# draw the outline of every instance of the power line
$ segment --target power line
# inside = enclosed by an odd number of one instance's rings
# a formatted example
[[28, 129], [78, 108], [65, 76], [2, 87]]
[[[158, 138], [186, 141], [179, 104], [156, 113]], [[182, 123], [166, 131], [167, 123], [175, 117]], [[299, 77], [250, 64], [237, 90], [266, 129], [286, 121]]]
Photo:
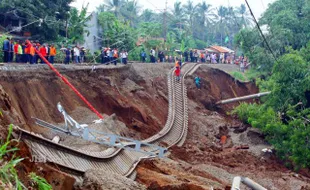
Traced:
[[263, 39], [266, 44], [269, 51], [270, 51], [276, 62], [278, 62], [278, 60], [275, 55], [266, 39], [266, 38], [261, 29], [258, 23], [256, 18], [255, 17], [251, 8], [247, 0], [245, 0], [246, 3], [249, 9], [251, 14], [258, 29]]

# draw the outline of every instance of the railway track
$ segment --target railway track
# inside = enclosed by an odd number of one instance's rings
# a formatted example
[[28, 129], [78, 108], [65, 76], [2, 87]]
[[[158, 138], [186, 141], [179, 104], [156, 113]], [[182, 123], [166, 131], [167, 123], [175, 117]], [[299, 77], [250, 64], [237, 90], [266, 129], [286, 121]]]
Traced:
[[[107, 171], [114, 172], [124, 176], [134, 178], [135, 175], [134, 170], [138, 164], [142, 159], [151, 158], [151, 156], [140, 152], [130, 151], [126, 149], [110, 148], [101, 152], [92, 152], [82, 151], [52, 142], [51, 140], [47, 139], [20, 128], [17, 128], [21, 138], [29, 147], [33, 156], [37, 158], [42, 158], [47, 162], [57, 165], [57, 167], [75, 175], [81, 175], [91, 169], [101, 169]], [[176, 146], [182, 146], [186, 139], [188, 124], [187, 90], [185, 84], [185, 78], [192, 70], [197, 68], [199, 64], [188, 63], [182, 66], [182, 77], [180, 81], [176, 81], [174, 74], [174, 69], [170, 69], [168, 76], [169, 111], [166, 124], [162, 130], [157, 134], [147, 139], [142, 142], [169, 147]], [[150, 147], [143, 147], [149, 151], [157, 151], [150, 148]], [[127, 146], [131, 146], [129, 143]]]

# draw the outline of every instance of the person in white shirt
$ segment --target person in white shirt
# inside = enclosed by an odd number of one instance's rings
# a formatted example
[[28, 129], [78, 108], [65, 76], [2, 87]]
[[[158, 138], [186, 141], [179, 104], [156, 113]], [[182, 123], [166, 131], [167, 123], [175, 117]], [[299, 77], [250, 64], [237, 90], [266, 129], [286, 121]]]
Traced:
[[123, 50], [120, 55], [122, 60], [122, 63], [126, 65], [127, 63], [128, 54], [127, 51], [125, 51]]
[[244, 73], [245, 65], [244, 61], [242, 60], [240, 63], [240, 69], [242, 73]]
[[80, 50], [79, 50], [78, 46], [75, 46], [74, 49], [74, 53], [75, 63], [79, 63]]

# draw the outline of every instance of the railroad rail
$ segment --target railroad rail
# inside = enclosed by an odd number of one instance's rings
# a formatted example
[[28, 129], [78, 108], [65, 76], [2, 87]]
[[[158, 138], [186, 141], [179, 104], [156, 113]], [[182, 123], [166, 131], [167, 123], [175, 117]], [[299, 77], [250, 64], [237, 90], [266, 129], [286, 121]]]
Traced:
[[[50, 140], [38, 135], [17, 127], [19, 133], [21, 138], [29, 147], [33, 156], [40, 158], [44, 158], [47, 162], [52, 163], [75, 175], [81, 175], [91, 169], [100, 169], [116, 173], [128, 177], [134, 177], [135, 175], [134, 170], [140, 161], [143, 159], [154, 157], [144, 153], [126, 150], [127, 149], [113, 148], [113, 147], [101, 152], [93, 152], [83, 151], [55, 143]], [[164, 146], [168, 148], [176, 145], [178, 146], [182, 146], [186, 139], [188, 124], [187, 90], [185, 84], [185, 77], [194, 69], [198, 67], [199, 64], [189, 63], [183, 65], [181, 70], [182, 74], [182, 77], [180, 81], [176, 81], [174, 74], [174, 69], [170, 69], [168, 76], [168, 85], [169, 107], [168, 116], [165, 127], [157, 134], [141, 142]], [[151, 147], [143, 147], [149, 151], [157, 151], [155, 150], [151, 150]], [[129, 144], [128, 146], [133, 146]]]

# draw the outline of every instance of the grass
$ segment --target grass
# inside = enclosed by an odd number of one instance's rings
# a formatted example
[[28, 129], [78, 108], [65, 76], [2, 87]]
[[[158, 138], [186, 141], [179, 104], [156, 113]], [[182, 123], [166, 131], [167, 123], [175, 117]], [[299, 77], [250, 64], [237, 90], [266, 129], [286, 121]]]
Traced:
[[[12, 140], [11, 138], [13, 130], [13, 125], [9, 125], [8, 134], [6, 139], [3, 139], [6, 141], [1, 141], [0, 148], [0, 189], [4, 189], [13, 190], [13, 189], [20, 190], [27, 189], [20, 180], [18, 176], [18, 171], [17, 173], [16, 166], [25, 158], [20, 158], [16, 157], [16, 151], [18, 151], [18, 148], [14, 147], [12, 148], [10, 145], [18, 140]], [[53, 187], [49, 184], [47, 182], [44, 178], [38, 176], [34, 173], [29, 173], [29, 177], [34, 183], [37, 187], [37, 189], [42, 190], [51, 190], [52, 188]], [[3, 117], [1, 110], [0, 111], [0, 117]]]
[[246, 81], [246, 77], [245, 77], [244, 73], [238, 71], [234, 71], [234, 72], [229, 73], [236, 79], [240, 81], [246, 82], [244, 81]]
[[24, 158], [19, 158], [15, 156], [15, 153], [12, 157], [12, 158], [7, 161], [4, 159], [9, 153], [13, 153], [17, 151], [18, 150], [15, 146], [15, 148], [10, 148], [9, 146], [12, 142], [11, 137], [13, 130], [13, 125], [10, 125], [9, 128], [7, 138], [5, 142], [0, 144], [0, 181], [1, 181], [0, 185], [0, 189], [14, 189], [12, 188], [19, 190], [26, 189], [26, 188], [19, 179], [17, 174], [17, 170], [15, 168], [17, 164], [21, 162]]
[[30, 173], [29, 176], [32, 181], [35, 182], [35, 183], [37, 186], [39, 190], [51, 190], [52, 188], [52, 186], [43, 178], [39, 176], [38, 176], [34, 173]]

